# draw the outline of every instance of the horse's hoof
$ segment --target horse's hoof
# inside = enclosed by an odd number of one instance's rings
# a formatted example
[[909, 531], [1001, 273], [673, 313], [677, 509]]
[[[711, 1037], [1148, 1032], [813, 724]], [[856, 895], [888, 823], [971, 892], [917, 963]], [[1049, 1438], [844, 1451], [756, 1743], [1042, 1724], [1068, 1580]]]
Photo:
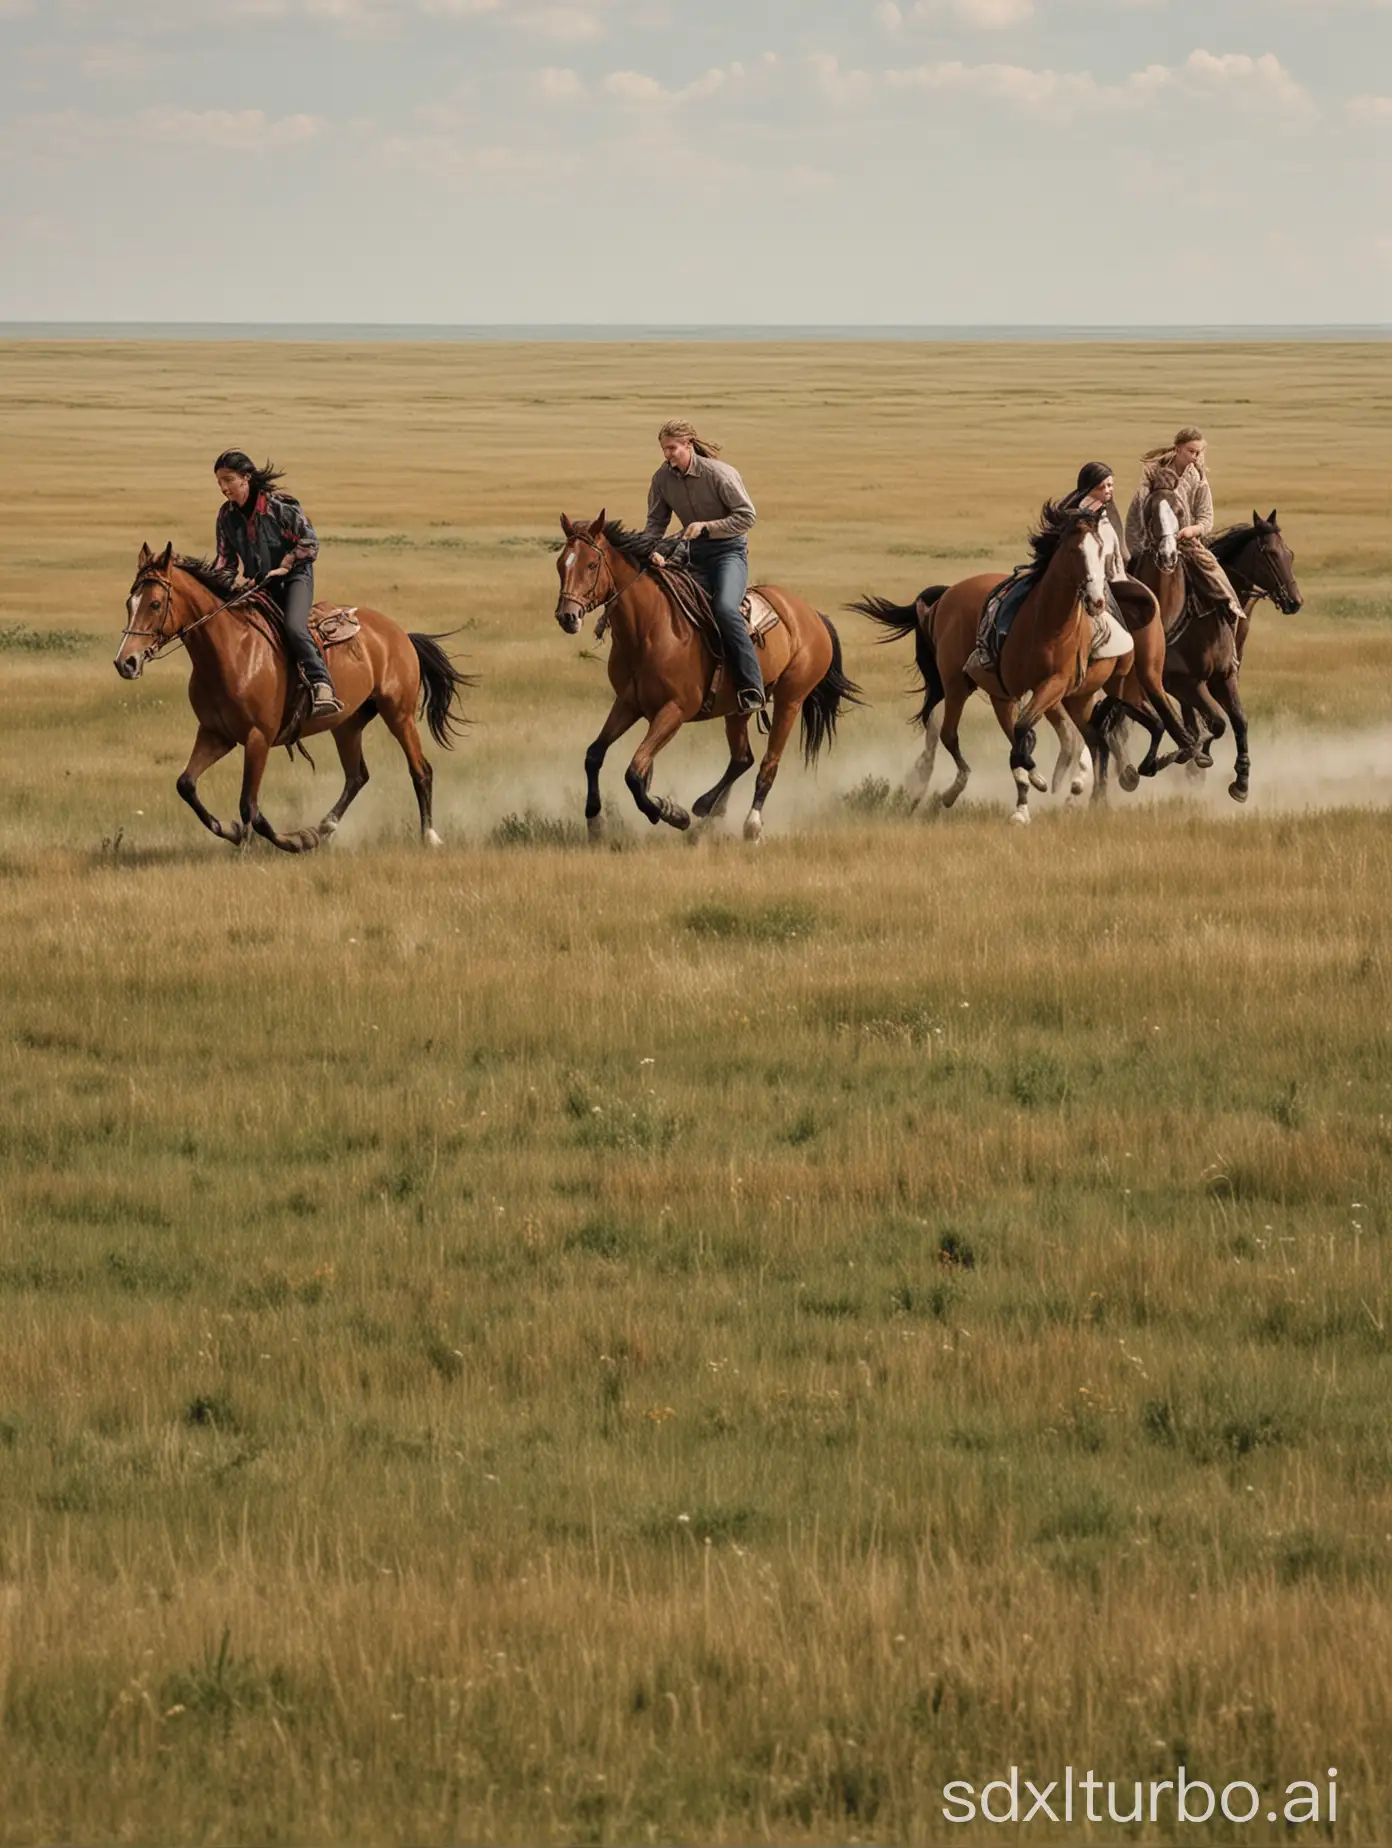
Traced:
[[744, 826], [743, 833], [745, 841], [754, 844], [760, 842], [763, 830], [761, 816], [756, 812], [752, 812], [747, 818]]
[[423, 836], [423, 843], [426, 847], [434, 849], [442, 848], [444, 844], [439, 834], [431, 827], [426, 830]]
[[1229, 793], [1232, 799], [1240, 803], [1245, 803], [1248, 799], [1249, 790], [1247, 784], [1235, 781], [1229, 787]]
[[1049, 793], [1049, 786], [1041, 775], [1035, 769], [1029, 769], [1028, 774], [1031, 785], [1037, 793]]
[[663, 819], [676, 830], [683, 832], [689, 830], [692, 824], [692, 817], [686, 810], [674, 804], [668, 804], [664, 810]]
[[1118, 771], [1118, 782], [1122, 790], [1127, 793], [1133, 793], [1139, 785], [1140, 777], [1136, 768], [1130, 765], [1125, 765]]
[[604, 830], [602, 816], [587, 817], [587, 824], [588, 838], [592, 844], [598, 844], [602, 842], [604, 837]]
[[709, 818], [712, 812], [714, 804], [711, 798], [703, 796], [695, 801], [692, 808], [692, 814], [696, 820], [703, 821]]
[[1010, 815], [1010, 823], [1017, 825], [1029, 825], [1031, 818], [1031, 814], [1027, 807], [1017, 807]]

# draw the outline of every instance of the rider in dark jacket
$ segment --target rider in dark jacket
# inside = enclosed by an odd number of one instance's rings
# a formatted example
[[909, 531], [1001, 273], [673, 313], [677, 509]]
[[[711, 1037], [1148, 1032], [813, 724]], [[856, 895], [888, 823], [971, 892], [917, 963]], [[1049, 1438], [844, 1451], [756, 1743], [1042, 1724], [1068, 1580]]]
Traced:
[[216, 565], [259, 583], [275, 598], [281, 610], [287, 650], [309, 684], [315, 716], [341, 711], [328, 669], [311, 636], [307, 622], [314, 602], [314, 562], [318, 554], [318, 539], [298, 500], [274, 488], [280, 473], [269, 463], [258, 469], [244, 451], [228, 449], [217, 458], [213, 470], [225, 500], [216, 521]]

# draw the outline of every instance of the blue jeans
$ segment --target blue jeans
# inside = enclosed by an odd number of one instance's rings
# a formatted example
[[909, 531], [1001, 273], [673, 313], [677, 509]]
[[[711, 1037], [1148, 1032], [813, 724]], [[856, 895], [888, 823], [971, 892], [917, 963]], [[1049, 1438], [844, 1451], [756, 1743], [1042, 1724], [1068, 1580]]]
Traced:
[[724, 644], [727, 665], [739, 692], [751, 689], [762, 696], [764, 691], [762, 675], [754, 644], [739, 609], [748, 587], [748, 541], [742, 537], [713, 540], [701, 536], [690, 545], [691, 562], [709, 583], [715, 619]]

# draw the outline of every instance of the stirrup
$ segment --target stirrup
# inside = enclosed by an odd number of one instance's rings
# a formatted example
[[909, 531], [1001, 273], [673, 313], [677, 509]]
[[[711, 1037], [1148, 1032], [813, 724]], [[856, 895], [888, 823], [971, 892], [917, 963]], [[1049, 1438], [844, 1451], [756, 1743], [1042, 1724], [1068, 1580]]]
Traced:
[[316, 717], [337, 714], [343, 710], [343, 703], [338, 697], [331, 683], [321, 681], [314, 684], [311, 695], [312, 715]]
[[748, 716], [761, 711], [765, 704], [767, 697], [766, 691], [749, 687], [740, 689], [737, 700], [737, 709], [741, 715]]

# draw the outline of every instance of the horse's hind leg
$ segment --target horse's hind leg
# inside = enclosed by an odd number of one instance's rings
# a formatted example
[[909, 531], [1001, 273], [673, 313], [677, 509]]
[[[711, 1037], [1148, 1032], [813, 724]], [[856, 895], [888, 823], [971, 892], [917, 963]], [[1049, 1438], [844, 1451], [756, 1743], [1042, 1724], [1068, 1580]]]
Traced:
[[226, 756], [233, 747], [232, 742], [200, 725], [189, 761], [176, 783], [177, 793], [193, 810], [205, 827], [217, 837], [235, 845], [245, 839], [246, 829], [242, 823], [225, 825], [205, 807], [197, 793], [197, 782], [206, 770]]
[[767, 750], [759, 769], [753, 803], [744, 825], [744, 838], [751, 842], [760, 841], [762, 834], [762, 808], [777, 776], [782, 756], [793, 728], [802, 710], [803, 698], [785, 697], [781, 681], [775, 693], [774, 709]]
[[717, 784], [698, 798], [693, 805], [693, 815], [699, 819], [717, 819], [725, 814], [731, 787], [754, 766], [754, 754], [749, 739], [747, 715], [733, 714], [726, 719], [725, 726], [730, 755], [728, 766]]
[[641, 812], [654, 825], [662, 820], [683, 832], [691, 826], [691, 816], [686, 810], [666, 797], [652, 797], [649, 792], [654, 760], [657, 754], [676, 733], [684, 722], [684, 713], [676, 701], [668, 701], [651, 720], [646, 734], [640, 743], [627, 771], [625, 780]]
[[931, 782], [941, 731], [939, 716], [935, 709], [924, 719], [924, 742], [921, 754], [904, 780], [904, 792], [909, 798], [910, 813], [916, 810], [927, 794]]
[[338, 800], [320, 822], [318, 830], [321, 839], [328, 839], [336, 830], [345, 812], [369, 781], [369, 774], [364, 760], [362, 743], [365, 726], [374, 715], [370, 710], [365, 718], [362, 707], [332, 733], [345, 777], [344, 788]]
[[409, 708], [391, 707], [383, 710], [382, 715], [386, 724], [403, 751], [417, 800], [422, 844], [433, 848], [444, 845], [433, 826], [433, 768], [423, 752], [415, 716]]
[[946, 692], [939, 737], [955, 763], [956, 773], [953, 784], [937, 798], [937, 806], [943, 810], [951, 809], [965, 790], [970, 776], [970, 767], [960, 750], [959, 729], [961, 717], [967, 700], [974, 689], [953, 687]]

